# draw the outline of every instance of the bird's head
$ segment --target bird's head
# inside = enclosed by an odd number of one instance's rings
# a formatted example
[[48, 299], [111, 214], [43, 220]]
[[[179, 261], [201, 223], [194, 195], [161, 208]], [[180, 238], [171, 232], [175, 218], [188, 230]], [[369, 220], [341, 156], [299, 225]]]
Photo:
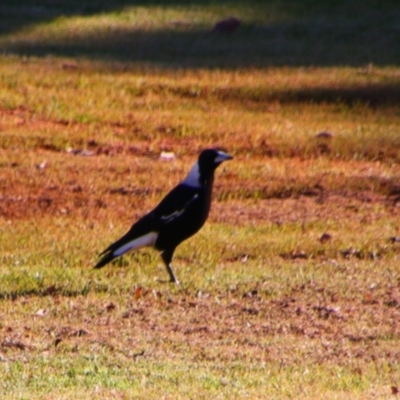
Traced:
[[204, 149], [200, 154], [198, 160], [191, 170], [186, 178], [183, 183], [184, 183], [190, 186], [200, 186], [207, 182], [212, 177], [215, 170], [219, 165], [225, 161], [233, 159], [234, 158], [225, 152], [225, 151], [217, 149]]
[[198, 162], [200, 173], [205, 173], [214, 171], [219, 165], [225, 161], [233, 159], [234, 158], [222, 150], [216, 149], [205, 149], [199, 154]]

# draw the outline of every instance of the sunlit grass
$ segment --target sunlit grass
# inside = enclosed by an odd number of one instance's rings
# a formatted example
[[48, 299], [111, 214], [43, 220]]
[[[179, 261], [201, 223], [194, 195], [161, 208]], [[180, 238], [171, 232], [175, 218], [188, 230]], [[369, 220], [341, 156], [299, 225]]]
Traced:
[[[390, 244], [388, 238], [396, 231], [395, 218], [386, 217], [371, 225], [354, 219], [347, 221], [330, 218], [323, 221], [307, 222], [303, 220], [303, 210], [299, 210], [297, 221], [281, 225], [266, 221], [255, 226], [229, 226], [217, 224], [209, 224], [194, 238], [180, 246], [175, 255], [175, 269], [182, 281], [183, 288], [192, 292], [199, 290], [217, 292], [238, 286], [243, 293], [260, 284], [274, 296], [281, 296], [295, 286], [316, 279], [327, 289], [332, 273], [342, 283], [334, 282], [336, 289], [340, 286], [342, 295], [350, 298], [361, 289], [351, 280], [346, 283], [349, 267], [361, 286], [367, 288], [363, 282], [373, 280], [377, 286], [383, 278], [374, 275], [383, 265], [389, 274], [387, 279], [396, 274], [396, 266], [399, 256], [397, 247]], [[101, 271], [92, 270], [98, 252], [128, 228], [119, 223], [110, 231], [105, 223], [94, 222], [68, 217], [58, 219], [4, 224], [0, 232], [4, 250], [1, 259], [4, 288], [0, 295], [4, 298], [34, 294], [47, 296], [54, 293], [70, 296], [92, 292], [116, 294], [126, 294], [140, 286], [156, 286], [162, 291], [174, 289], [159, 283], [167, 279], [166, 271], [156, 251], [146, 250], [127, 256]], [[319, 239], [324, 232], [330, 232], [333, 238], [329, 243], [320, 243]], [[366, 268], [372, 268], [373, 278], [367, 274], [363, 277]], [[18, 248], [14, 244], [14, 237], [18, 237]], [[346, 249], [355, 249], [346, 256]], [[36, 245], [40, 236], [40, 246]], [[354, 236], [356, 230], [359, 234]]]
[[[148, 5], [126, 2], [82, 4], [72, 1], [33, 6], [22, 0], [1, 8], [0, 69], [0, 391], [5, 399], [185, 399], [189, 398], [358, 399], [392, 398], [399, 385], [399, 224], [400, 134], [397, 33], [397, 2], [349, 2], [234, 2], [178, 5], [155, 1]], [[167, 283], [168, 275], [157, 252], [148, 248], [126, 256], [100, 270], [93, 270], [98, 253], [128, 230], [133, 222], [155, 206], [167, 192], [183, 178], [203, 147], [223, 146], [235, 159], [217, 170], [211, 215], [202, 230], [177, 248], [172, 265], [181, 285]], [[241, 19], [243, 25], [231, 35], [214, 35], [214, 22], [232, 15]], [[176, 159], [168, 161], [159, 158], [162, 151], [174, 152]], [[316, 138], [319, 132], [331, 132], [332, 138]]]
[[[221, 396], [295, 398], [368, 398], [380, 393], [383, 399], [399, 378], [396, 357], [380, 357], [381, 352], [396, 352], [398, 333], [389, 320], [374, 315], [374, 301], [387, 301], [388, 290], [393, 290], [398, 279], [399, 252], [384, 239], [396, 229], [395, 218], [385, 214], [384, 218], [373, 225], [352, 221], [330, 219], [303, 224], [301, 220], [279, 225], [266, 221], [251, 225], [238, 225], [209, 223], [199, 234], [179, 247], [174, 262], [174, 269], [182, 284], [179, 288], [166, 283], [167, 274], [156, 252], [149, 250], [126, 256], [123, 260], [98, 271], [92, 269], [97, 252], [127, 228], [119, 222], [110, 231], [104, 220], [99, 222], [66, 216], [62, 218], [45, 217], [37, 220], [2, 222], [0, 236], [2, 252], [0, 273], [2, 277], [1, 302], [2, 358], [3, 392], [7, 398], [57, 398], [85, 398], [89, 392], [93, 398], [142, 397], [157, 398], [166, 394], [176, 398]], [[333, 317], [313, 317], [322, 330], [320, 335], [295, 334], [301, 313], [318, 313], [319, 308], [333, 312]], [[221, 320], [231, 328], [207, 340], [184, 332], [209, 326], [212, 334]], [[270, 308], [292, 300], [298, 308], [286, 314], [284, 310], [270, 314]], [[334, 236], [330, 243], [322, 244], [317, 240], [326, 229]], [[351, 246], [361, 253], [345, 258], [341, 252]], [[330, 335], [329, 323], [339, 325], [341, 332]], [[304, 253], [306, 258], [293, 259], [280, 255]], [[251, 332], [266, 329], [262, 336], [253, 337]], [[205, 322], [201, 319], [204, 311], [213, 313]], [[362, 307], [362, 313], [355, 312], [354, 307]], [[189, 310], [198, 310], [187, 319]], [[394, 312], [393, 306], [387, 306], [387, 312]], [[369, 255], [377, 248], [376, 258]]]
[[[139, 140], [151, 141], [151, 150], [158, 152], [172, 139], [207, 145], [235, 142], [236, 152], [244, 152], [250, 155], [323, 157], [348, 159], [399, 160], [398, 114], [394, 105], [385, 104], [385, 96], [380, 99], [384, 103], [371, 107], [367, 101], [353, 104], [351, 99], [341, 99], [340, 95], [357, 97], [356, 88], [372, 86], [371, 101], [376, 101], [373, 87], [395, 81], [396, 71], [392, 69], [379, 69], [370, 75], [360, 74], [356, 69], [338, 70], [300, 70], [296, 69], [240, 72], [236, 73], [202, 71], [191, 74], [186, 71], [182, 78], [173, 71], [145, 72], [96, 71], [84, 64], [71, 71], [63, 69], [64, 61], [50, 60], [43, 63], [36, 60], [23, 62], [4, 59], [0, 79], [5, 88], [0, 97], [0, 104], [5, 109], [20, 111], [10, 115], [3, 122], [9, 129], [1, 140], [2, 147], [20, 146], [22, 140], [27, 147], [51, 146], [59, 150], [74, 146], [83, 147], [89, 139], [96, 139], [99, 144], [129, 144]], [[34, 132], [24, 129], [24, 122], [40, 117], [40, 122]], [[316, 135], [323, 130], [332, 133], [333, 140], [317, 139]], [[326, 91], [326, 99], [318, 97], [320, 89]], [[337, 99], [331, 98], [337, 92]]]

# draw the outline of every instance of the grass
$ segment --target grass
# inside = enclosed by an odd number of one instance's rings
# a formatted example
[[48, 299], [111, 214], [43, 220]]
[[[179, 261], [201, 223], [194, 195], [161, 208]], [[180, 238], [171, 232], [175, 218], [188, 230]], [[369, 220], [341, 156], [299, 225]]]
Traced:
[[[160, 73], [138, 72], [129, 73], [85, 71], [88, 67], [76, 65], [74, 71], [63, 71], [64, 61], [51, 60], [44, 65], [39, 61], [17, 62], [18, 67], [6, 60], [1, 78], [6, 88], [0, 100], [3, 109], [21, 109], [21, 121], [35, 117], [42, 121], [37, 132], [22, 137], [20, 133], [3, 138], [4, 146], [20, 145], [22, 139], [28, 146], [37, 147], [46, 146], [61, 150], [69, 146], [83, 146], [94, 136], [99, 142], [110, 141], [125, 144], [142, 140], [153, 143], [155, 153], [170, 138], [221, 144], [232, 139], [241, 144], [239, 149], [251, 155], [316, 156], [325, 153], [335, 158], [399, 159], [397, 126], [396, 99], [373, 90], [384, 83], [396, 89], [396, 69], [383, 69], [369, 76], [350, 69], [300, 71], [296, 69], [283, 70], [251, 71], [244, 73], [206, 72], [180, 78], [173, 71]], [[332, 132], [335, 139], [329, 142], [315, 138], [316, 133], [326, 130]], [[363, 100], [363, 92], [358, 93], [355, 87], [365, 87], [367, 99]], [[211, 128], [203, 123], [205, 114], [212, 123]], [[317, 94], [321, 90], [329, 92], [326, 96]], [[49, 70], [54, 71], [54, 75], [48, 75]], [[345, 118], [345, 114], [351, 114], [351, 118]], [[48, 131], [58, 134], [49, 136]], [[100, 130], [102, 139], [97, 139]], [[321, 81], [326, 86], [321, 89]], [[11, 114], [10, 120], [17, 118]], [[313, 79], [316, 73], [319, 80]]]
[[[5, 7], [3, 11], [6, 18], [0, 27], [5, 34], [0, 44], [4, 52], [44, 56], [50, 54], [116, 60], [155, 65], [190, 68], [236, 68], [292, 65], [299, 66], [312, 64], [320, 66], [347, 65], [358, 66], [370, 63], [382, 65], [397, 65], [400, 55], [396, 45], [398, 12], [395, 0], [378, 6], [375, 1], [353, 1], [350, 5], [344, 1], [329, 2], [323, 5], [310, 0], [299, 5], [297, 1], [252, 1], [245, 4], [237, 1], [217, 2], [213, 1], [185, 3], [169, 2], [158, 2], [146, 3], [134, 1], [124, 1], [111, 6], [104, 2], [85, 5], [62, 1], [56, 7], [50, 4], [35, 8], [25, 2]], [[233, 36], [213, 35], [211, 31], [216, 21], [231, 15], [239, 17], [242, 22], [241, 33]]]
[[[399, 236], [399, 54], [395, 45], [397, 2], [362, 2], [334, 2], [307, 2], [191, 2], [95, 2], [14, 2], [0, 6], [0, 87], [0, 277], [0, 371], [3, 399], [232, 398], [361, 399], [392, 398], [400, 383], [399, 354], [399, 243], [392, 238]], [[217, 171], [212, 211], [207, 226], [177, 249], [173, 267], [182, 284], [178, 288], [164, 282], [168, 276], [156, 252], [147, 250], [131, 254], [100, 271], [92, 270], [98, 252], [127, 230], [132, 222], [154, 206], [187, 172], [202, 147], [223, 146], [236, 157]], [[242, 26], [230, 36], [211, 33], [215, 22], [232, 14], [242, 19]], [[177, 157], [170, 162], [159, 158], [162, 151], [173, 151]], [[333, 133], [331, 139], [315, 137], [320, 131]]]

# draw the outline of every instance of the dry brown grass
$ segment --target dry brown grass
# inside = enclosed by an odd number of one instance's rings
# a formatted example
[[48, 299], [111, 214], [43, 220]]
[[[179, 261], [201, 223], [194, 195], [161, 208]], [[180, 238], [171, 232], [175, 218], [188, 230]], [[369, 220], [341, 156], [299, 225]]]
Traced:
[[[0, 78], [4, 90], [0, 95], [0, 225], [2, 286], [0, 290], [0, 366], [6, 398], [155, 398], [338, 398], [390, 398], [400, 383], [398, 342], [400, 337], [399, 242], [400, 167], [398, 68], [279, 68], [232, 71], [142, 69], [131, 65], [59, 59], [23, 59], [3, 57]], [[202, 147], [223, 145], [236, 158], [217, 172], [213, 209], [207, 227], [177, 250], [175, 264], [183, 285], [178, 289], [162, 282], [166, 274], [155, 253], [145, 250], [97, 272], [91, 271], [98, 252], [127, 229], [135, 219], [150, 209], [183, 177]], [[160, 159], [160, 151], [173, 151], [177, 158], [171, 161]], [[316, 138], [318, 132], [332, 132], [333, 138]]]

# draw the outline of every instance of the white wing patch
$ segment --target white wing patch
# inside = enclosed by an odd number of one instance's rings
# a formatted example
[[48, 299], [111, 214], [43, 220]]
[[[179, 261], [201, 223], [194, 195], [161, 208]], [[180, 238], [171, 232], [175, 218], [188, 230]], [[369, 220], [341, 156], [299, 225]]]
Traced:
[[161, 220], [165, 222], [169, 222], [169, 221], [174, 219], [180, 216], [193, 201], [198, 198], [198, 194], [195, 194], [191, 200], [187, 203], [186, 204], [184, 208], [180, 210], [178, 210], [166, 216], [161, 216]]
[[153, 246], [158, 236], [159, 235], [155, 232], [150, 232], [146, 234], [127, 243], [123, 245], [113, 252], [113, 255], [116, 257], [121, 255], [127, 252], [128, 251], [138, 249], [147, 246]]

